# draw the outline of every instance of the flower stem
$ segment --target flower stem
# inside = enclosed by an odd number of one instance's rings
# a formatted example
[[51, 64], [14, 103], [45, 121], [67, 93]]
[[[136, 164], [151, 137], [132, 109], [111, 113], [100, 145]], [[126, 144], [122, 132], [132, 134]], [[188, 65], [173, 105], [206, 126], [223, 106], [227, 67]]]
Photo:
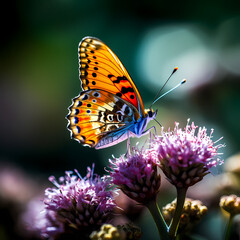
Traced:
[[226, 229], [225, 238], [225, 240], [229, 240], [230, 239], [231, 231], [232, 224], [233, 220], [234, 214], [230, 214], [230, 215]]
[[170, 238], [168, 234], [168, 228], [164, 220], [160, 210], [155, 200], [151, 201], [145, 206], [149, 209], [149, 210], [153, 218], [158, 229], [159, 234], [160, 238], [160, 239], [165, 240], [170, 240]]
[[175, 211], [173, 219], [169, 227], [169, 236], [173, 239], [175, 238], [178, 228], [182, 212], [185, 200], [187, 189], [188, 188], [177, 188], [177, 202]]

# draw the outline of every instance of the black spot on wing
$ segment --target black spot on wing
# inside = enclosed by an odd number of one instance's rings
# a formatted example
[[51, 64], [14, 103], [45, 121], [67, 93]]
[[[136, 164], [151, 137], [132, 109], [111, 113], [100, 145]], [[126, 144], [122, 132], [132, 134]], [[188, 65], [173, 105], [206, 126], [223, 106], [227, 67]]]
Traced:
[[95, 145], [95, 141], [93, 140], [87, 140], [93, 144], [91, 145]]
[[130, 110], [128, 106], [126, 106], [124, 113], [127, 114], [131, 113], [130, 112]]
[[130, 98], [133, 99], [134, 99], [134, 95], [130, 95]]
[[122, 93], [119, 92], [115, 94], [117, 95], [115, 96], [122, 97]]
[[113, 83], [120, 83], [122, 81], [127, 81], [129, 80], [125, 77], [127, 76], [118, 76], [117, 79], [114, 75], [110, 74], [109, 73], [108, 78], [110, 78], [111, 79]]
[[78, 134], [81, 132], [81, 128], [78, 126], [76, 126], [76, 127]]
[[127, 81], [127, 78], [124, 76], [121, 77], [119, 76], [118, 75], [117, 80], [114, 80], [113, 83], [120, 83], [122, 81]]
[[129, 92], [134, 92], [133, 88], [131, 87], [129, 87], [125, 88], [127, 87], [122, 87], [121, 89], [121, 93], [124, 94], [128, 93]]
[[99, 97], [101, 95], [97, 92], [96, 92], [92, 95], [95, 97]]
[[86, 93], [82, 99], [83, 100], [87, 100], [88, 99], [88, 95]]
[[85, 136], [81, 135], [82, 140], [80, 141], [85, 142], [86, 138]]
[[75, 117], [74, 119], [74, 123], [77, 124], [79, 121], [78, 117]]

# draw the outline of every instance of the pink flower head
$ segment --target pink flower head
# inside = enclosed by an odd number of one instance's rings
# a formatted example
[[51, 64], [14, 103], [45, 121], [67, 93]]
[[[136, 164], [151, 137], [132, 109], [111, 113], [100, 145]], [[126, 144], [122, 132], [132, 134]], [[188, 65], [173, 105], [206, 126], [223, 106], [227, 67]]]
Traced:
[[[82, 178], [76, 170], [77, 176], [68, 171], [64, 177], [60, 177], [58, 183], [53, 176], [48, 179], [57, 187], [46, 189], [44, 203], [45, 203], [46, 217], [49, 221], [49, 223], [43, 231], [44, 236], [54, 237], [58, 234], [64, 234], [74, 232], [79, 234], [83, 237], [85, 232], [88, 237], [90, 233], [101, 225], [109, 220], [112, 211], [115, 206], [115, 202], [113, 200], [113, 192], [107, 190], [111, 184], [111, 182], [105, 178], [101, 178], [97, 175], [93, 175], [93, 171], [89, 167], [86, 177]], [[72, 239], [73, 237], [67, 236]]]
[[190, 127], [189, 120], [184, 130], [180, 128], [178, 123], [175, 123], [175, 127], [173, 131], [168, 130], [167, 132], [162, 131], [162, 135], [156, 137], [153, 146], [157, 151], [160, 163], [160, 167], [163, 171], [169, 181], [177, 187], [181, 188], [186, 187], [193, 185], [202, 179], [205, 175], [209, 173], [209, 169], [214, 166], [224, 163], [217, 156], [220, 154], [216, 151], [220, 148], [224, 146], [221, 144], [214, 146], [217, 141], [213, 142], [212, 140], [213, 128], [209, 136], [207, 134], [207, 130], [205, 127], [199, 128], [192, 123]]
[[123, 155], [110, 161], [112, 171], [110, 173], [113, 183], [119, 187], [126, 195], [140, 203], [146, 204], [150, 200], [155, 199], [159, 189], [161, 181], [160, 176], [157, 170], [157, 164], [155, 158], [153, 158], [150, 152], [142, 148], [141, 150], [133, 149], [133, 153], [127, 157]]

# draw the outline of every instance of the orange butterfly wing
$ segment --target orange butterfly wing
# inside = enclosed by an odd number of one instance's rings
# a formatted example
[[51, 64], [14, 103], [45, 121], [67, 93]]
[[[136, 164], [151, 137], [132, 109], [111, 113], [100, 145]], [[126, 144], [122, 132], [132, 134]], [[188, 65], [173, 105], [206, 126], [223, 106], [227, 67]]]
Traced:
[[69, 115], [66, 117], [69, 121], [68, 129], [71, 131], [71, 136], [75, 139], [83, 144], [91, 147], [100, 148], [110, 145], [116, 144], [120, 137], [123, 141], [124, 134], [126, 131], [124, 130], [127, 125], [132, 122], [134, 117], [137, 113], [137, 109], [133, 107], [127, 102], [116, 96], [108, 92], [101, 90], [90, 90], [79, 93], [81, 94], [73, 99], [72, 105], [69, 108]]
[[100, 40], [96, 38], [92, 37], [86, 37], [79, 43], [79, 54], [80, 78], [82, 82], [82, 86], [83, 90], [87, 90], [98, 89], [106, 91], [115, 95], [132, 104], [139, 112], [140, 116], [146, 116], [146, 115], [141, 97], [133, 81], [125, 68], [116, 55], [112, 51], [109, 47]]

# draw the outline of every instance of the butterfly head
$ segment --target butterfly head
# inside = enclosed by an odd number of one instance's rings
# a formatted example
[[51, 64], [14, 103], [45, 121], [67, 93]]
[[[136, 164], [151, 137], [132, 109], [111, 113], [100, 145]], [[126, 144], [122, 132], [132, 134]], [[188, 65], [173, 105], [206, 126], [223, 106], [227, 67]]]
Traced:
[[149, 119], [150, 120], [155, 119], [155, 118], [157, 114], [157, 110], [154, 112], [152, 108], [150, 109], [145, 109], [145, 112], [146, 114]]

